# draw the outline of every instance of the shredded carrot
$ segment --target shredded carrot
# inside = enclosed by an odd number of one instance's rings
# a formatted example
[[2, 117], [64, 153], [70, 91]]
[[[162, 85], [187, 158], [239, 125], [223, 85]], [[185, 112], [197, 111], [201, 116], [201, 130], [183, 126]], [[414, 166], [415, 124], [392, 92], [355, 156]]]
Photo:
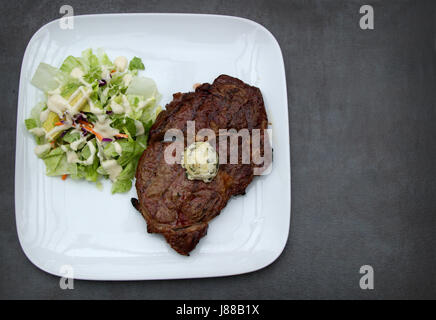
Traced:
[[118, 133], [120, 134], [116, 134], [115, 137], [122, 138], [126, 138], [130, 137], [126, 134]]
[[63, 174], [65, 175], [62, 175], [62, 180], [66, 180], [68, 175], [67, 174]]
[[91, 128], [87, 126], [82, 126], [82, 128], [83, 128], [87, 131], [93, 134], [101, 141], [103, 140], [103, 137], [98, 133]]
[[57, 126], [60, 126], [64, 124], [65, 123], [63, 123], [59, 121], [60, 122], [57, 122], [53, 125]]
[[111, 73], [115, 73], [117, 71], [115, 69], [111, 71]]

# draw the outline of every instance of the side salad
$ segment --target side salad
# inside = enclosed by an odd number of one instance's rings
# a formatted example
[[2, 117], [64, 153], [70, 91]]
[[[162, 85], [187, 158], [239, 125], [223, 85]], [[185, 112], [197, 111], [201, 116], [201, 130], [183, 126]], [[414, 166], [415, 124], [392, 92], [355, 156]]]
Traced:
[[91, 49], [84, 50], [81, 57], [68, 56], [58, 69], [43, 62], [39, 65], [30, 83], [46, 93], [46, 101], [37, 104], [25, 122], [26, 128], [35, 138], [37, 144], [35, 154], [45, 162], [47, 176], [61, 176], [64, 180], [68, 177], [75, 179], [85, 179], [101, 186], [100, 178], [109, 178], [112, 182], [112, 193], [121, 193], [130, 190], [139, 158], [147, 146], [148, 132], [161, 108], [157, 106], [160, 96], [155, 83], [152, 79], [138, 76], [138, 71], [145, 69], [142, 60], [136, 56], [130, 62], [124, 57], [118, 57], [113, 61], [101, 50], [97, 50], [95, 55]]

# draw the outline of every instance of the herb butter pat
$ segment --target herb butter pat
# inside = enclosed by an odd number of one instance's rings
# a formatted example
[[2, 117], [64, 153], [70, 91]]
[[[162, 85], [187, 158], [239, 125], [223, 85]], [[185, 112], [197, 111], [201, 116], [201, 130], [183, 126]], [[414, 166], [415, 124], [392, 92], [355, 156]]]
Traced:
[[181, 166], [186, 170], [187, 178], [190, 180], [201, 180], [204, 182], [211, 182], [216, 175], [217, 175], [219, 163], [218, 162], [218, 156], [216, 150], [211, 146], [209, 142], [194, 142], [186, 148], [182, 157]]

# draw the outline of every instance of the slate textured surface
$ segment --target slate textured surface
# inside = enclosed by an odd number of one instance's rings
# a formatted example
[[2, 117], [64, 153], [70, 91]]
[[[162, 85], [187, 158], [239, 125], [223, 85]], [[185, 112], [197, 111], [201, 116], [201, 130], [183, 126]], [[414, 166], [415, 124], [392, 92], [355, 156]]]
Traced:
[[[128, 299], [194, 298], [199, 299], [331, 299], [436, 298], [436, 26], [436, 1], [195, 1], [191, 0], [179, 1], [29, 1], [1, 1], [2, 15], [0, 22], [1, 153], [0, 192], [0, 298], [61, 299]], [[28, 261], [21, 249], [17, 237], [14, 213], [14, 165], [17, 94], [21, 62], [25, 48], [32, 35], [45, 23], [60, 17], [59, 7], [66, 3], [73, 5], [76, 14], [131, 12], [170, 12], [209, 13], [242, 16], [261, 23], [275, 35], [282, 49], [286, 67], [289, 103], [292, 174], [292, 213], [290, 235], [285, 251], [276, 262], [261, 271], [233, 277], [187, 280], [139, 282], [106, 282], [76, 281], [74, 290], [60, 290], [58, 278], [42, 272]], [[359, 288], [359, 267], [366, 264], [372, 265], [375, 271], [375, 290], [365, 292]], [[359, 7], [364, 4], [372, 4], [375, 11], [375, 29], [363, 31], [359, 27]]]

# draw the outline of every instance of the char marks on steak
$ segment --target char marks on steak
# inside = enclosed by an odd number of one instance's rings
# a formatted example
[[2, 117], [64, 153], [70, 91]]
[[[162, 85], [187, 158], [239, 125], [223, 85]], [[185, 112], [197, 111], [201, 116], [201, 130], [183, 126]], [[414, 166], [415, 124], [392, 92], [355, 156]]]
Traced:
[[160, 113], [150, 130], [150, 141], [161, 141], [164, 137], [166, 131], [173, 128], [180, 129], [186, 134], [187, 122], [195, 120], [195, 127], [197, 131], [203, 128], [208, 128], [213, 129], [218, 136], [218, 129], [234, 129], [238, 131], [245, 128], [250, 130], [254, 128], [261, 129], [267, 129], [268, 121], [261, 92], [257, 87], [250, 86], [238, 79], [225, 75], [221, 75], [211, 84], [205, 83], [197, 87], [195, 92], [185, 93], [177, 93], [173, 95], [173, 101], [166, 105], [165, 110]]
[[[175, 128], [183, 131], [186, 137], [187, 121], [195, 121], [196, 132], [203, 128], [211, 128], [218, 134], [218, 129], [266, 129], [268, 121], [260, 89], [248, 85], [238, 79], [222, 74], [211, 84], [203, 84], [196, 88], [195, 92], [174, 94], [174, 98], [158, 116], [150, 131], [149, 144], [139, 161], [136, 173], [136, 185], [138, 200], [134, 199], [132, 203], [143, 215], [147, 223], [147, 232], [162, 234], [174, 250], [183, 255], [188, 255], [207, 232], [209, 221], [220, 213], [232, 196], [245, 193], [245, 189], [253, 179], [254, 163], [244, 164], [220, 164], [217, 175], [209, 184], [199, 180], [188, 180], [185, 171], [178, 160], [175, 164], [167, 164], [164, 157], [165, 148], [171, 143], [184, 143], [182, 142], [166, 142], [162, 141], [167, 130]], [[219, 155], [219, 148], [217, 143], [217, 151]]]

